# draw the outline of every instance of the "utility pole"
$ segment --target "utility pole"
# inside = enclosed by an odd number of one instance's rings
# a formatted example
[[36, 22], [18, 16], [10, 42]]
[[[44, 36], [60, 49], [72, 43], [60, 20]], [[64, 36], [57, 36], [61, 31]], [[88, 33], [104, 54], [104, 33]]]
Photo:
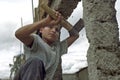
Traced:
[[[22, 50], [23, 46], [21, 41], [20, 44], [20, 53], [21, 55], [23, 48]], [[21, 27], [23, 27], [23, 20], [21, 16]]]
[[33, 0], [31, 0], [32, 6], [32, 11], [33, 21], [34, 23], [34, 7]]

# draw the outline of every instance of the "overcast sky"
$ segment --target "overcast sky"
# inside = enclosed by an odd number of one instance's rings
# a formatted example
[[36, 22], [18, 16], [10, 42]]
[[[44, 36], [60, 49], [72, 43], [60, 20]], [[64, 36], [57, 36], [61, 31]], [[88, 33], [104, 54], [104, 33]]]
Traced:
[[[20, 52], [20, 41], [15, 38], [14, 34], [16, 29], [18, 29], [21, 25], [21, 17], [22, 17], [24, 25], [32, 23], [32, 11], [31, 0], [0, 0], [0, 33], [0, 69], [0, 78], [5, 76], [5, 77], [9, 75], [8, 70], [9, 70], [8, 66], [12, 61], [13, 56], [19, 54]], [[70, 47], [68, 53], [70, 53], [65, 55], [61, 58], [64, 59], [63, 66], [66, 71], [64, 73], [66, 73], [68, 72], [67, 70], [71, 69], [71, 71], [69, 71], [69, 73], [72, 73], [78, 70], [79, 69], [78, 67], [82, 64], [82, 66], [86, 66], [86, 63], [80, 63], [78, 64], [79, 60], [80, 62], [80, 56], [82, 61], [86, 60], [85, 55], [86, 57], [87, 49], [89, 45], [86, 38], [85, 33], [85, 29], [83, 29], [80, 33], [80, 39], [79, 39], [73, 44], [75, 45]], [[74, 25], [79, 19], [79, 17], [82, 17], [82, 7], [80, 2], [79, 5], [75, 11], [72, 15], [68, 20], [70, 23]], [[117, 0], [116, 8], [117, 10], [117, 15], [118, 23], [120, 23], [120, 10], [119, 3], [120, 5], [120, 0]], [[34, 5], [36, 8], [38, 0], [36, 0], [34, 0]], [[62, 37], [68, 36], [63, 34], [67, 34], [67, 33], [65, 30], [62, 35]], [[72, 63], [70, 59], [74, 59], [72, 61]], [[82, 48], [79, 47], [83, 46], [82, 47]], [[76, 54], [71, 54], [74, 53]], [[79, 52], [79, 56], [78, 54]], [[76, 64], [77, 62], [77, 66]], [[67, 56], [69, 57], [66, 57]], [[68, 67], [69, 66], [71, 67]]]
[[[18, 29], [21, 25], [21, 18], [23, 19], [23, 23], [24, 25], [30, 23], [32, 23], [32, 7], [31, 0], [0, 0], [0, 78], [3, 77], [9, 76], [9, 63], [12, 63], [12, 59], [14, 55], [16, 55], [20, 53], [20, 41], [17, 40], [14, 35], [16, 29]], [[34, 0], [34, 6], [37, 6], [37, 0]]]

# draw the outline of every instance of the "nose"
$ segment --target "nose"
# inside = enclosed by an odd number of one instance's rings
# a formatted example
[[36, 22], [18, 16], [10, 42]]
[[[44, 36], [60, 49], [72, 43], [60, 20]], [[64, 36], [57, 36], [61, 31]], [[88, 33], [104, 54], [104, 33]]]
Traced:
[[56, 29], [54, 28], [51, 29], [52, 32], [56, 32]]

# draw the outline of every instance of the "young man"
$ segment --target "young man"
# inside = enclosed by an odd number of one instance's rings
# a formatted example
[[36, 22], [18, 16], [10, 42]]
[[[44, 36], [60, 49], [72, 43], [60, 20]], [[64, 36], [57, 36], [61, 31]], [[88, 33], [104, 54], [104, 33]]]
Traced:
[[[60, 32], [60, 28], [59, 24], [62, 18], [60, 13], [56, 12], [57, 19], [56, 20], [52, 19], [49, 15], [47, 17], [40, 21], [36, 22], [32, 24], [27, 25], [23, 27], [22, 27], [15, 32], [15, 36], [21, 41], [24, 43], [25, 47], [25, 54], [27, 59], [25, 63], [25, 64], [22, 65], [18, 73], [14, 78], [14, 80], [53, 80], [53, 78], [57, 69], [58, 65], [60, 61], [61, 55], [67, 53], [67, 48], [79, 37], [78, 32], [72, 29], [73, 30], [69, 31], [70, 36], [64, 40], [60, 42], [59, 40]], [[35, 32], [37, 30], [39, 30], [40, 36], [36, 34], [32, 33]]]

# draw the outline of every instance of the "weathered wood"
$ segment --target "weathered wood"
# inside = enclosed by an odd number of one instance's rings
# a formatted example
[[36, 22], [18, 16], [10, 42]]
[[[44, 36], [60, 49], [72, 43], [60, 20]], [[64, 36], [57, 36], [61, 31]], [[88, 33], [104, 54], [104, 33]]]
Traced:
[[40, 4], [44, 2], [47, 6], [51, 0], [39, 0], [38, 10], [39, 20], [40, 20], [45, 17], [44, 14], [45, 16], [45, 12], [40, 6], [42, 5]]
[[53, 0], [52, 4], [49, 6], [52, 7], [54, 9], [59, 11], [65, 18], [66, 20], [68, 18], [76, 7], [79, 1], [80, 2], [82, 0]]
[[[40, 6], [42, 2], [46, 2], [44, 3], [46, 4], [53, 9], [54, 9], [60, 12], [65, 18], [66, 20], [68, 18], [76, 7], [78, 3], [79, 2], [82, 0], [39, 0], [38, 11], [39, 16], [39, 20], [41, 20], [46, 14], [42, 8]], [[66, 7], [66, 5], [67, 5], [67, 6]]]

